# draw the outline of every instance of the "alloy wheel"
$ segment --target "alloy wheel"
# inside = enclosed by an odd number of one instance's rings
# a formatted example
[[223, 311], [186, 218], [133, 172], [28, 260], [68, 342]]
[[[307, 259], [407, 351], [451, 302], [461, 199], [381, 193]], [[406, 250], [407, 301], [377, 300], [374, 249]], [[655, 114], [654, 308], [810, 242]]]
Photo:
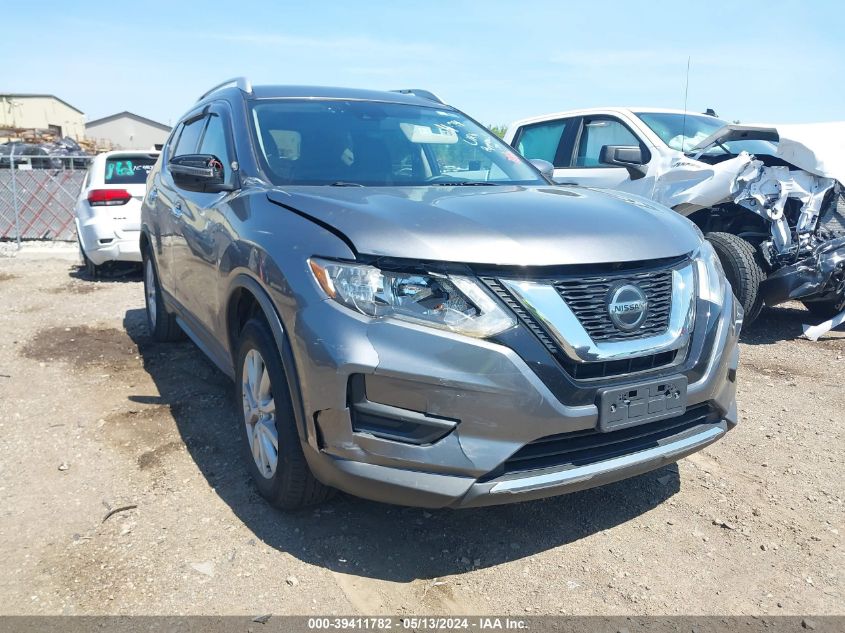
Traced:
[[276, 412], [269, 372], [264, 360], [258, 350], [252, 348], [245, 356], [242, 371], [242, 387], [245, 428], [250, 449], [257, 468], [264, 478], [270, 479], [274, 476], [278, 463], [278, 432], [276, 426]]
[[151, 259], [147, 258], [145, 266], [145, 290], [147, 310], [149, 321], [152, 329], [156, 328], [156, 284], [154, 267]]

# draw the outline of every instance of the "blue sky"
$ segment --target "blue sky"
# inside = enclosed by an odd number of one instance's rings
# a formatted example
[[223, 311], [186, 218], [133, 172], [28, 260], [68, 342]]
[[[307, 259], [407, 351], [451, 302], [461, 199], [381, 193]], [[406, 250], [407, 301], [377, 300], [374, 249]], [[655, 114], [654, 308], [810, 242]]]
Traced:
[[687, 57], [691, 57], [689, 106], [692, 111], [712, 107], [725, 119], [764, 123], [845, 120], [845, 40], [840, 32], [845, 6], [840, 0], [795, 2], [606, 2], [533, 1], [529, 3], [488, 1], [412, 2], [299, 2], [239, 0], [107, 2], [78, 0], [7, 2], [3, 3], [4, 27], [0, 76], [0, 92], [45, 92], [55, 94], [84, 111], [90, 120], [124, 110], [172, 124], [207, 87], [232, 76], [246, 74], [256, 83], [292, 83], [377, 88], [421, 87], [431, 90], [484, 123], [506, 123], [516, 118], [572, 108], [605, 105], [646, 105], [682, 108]]

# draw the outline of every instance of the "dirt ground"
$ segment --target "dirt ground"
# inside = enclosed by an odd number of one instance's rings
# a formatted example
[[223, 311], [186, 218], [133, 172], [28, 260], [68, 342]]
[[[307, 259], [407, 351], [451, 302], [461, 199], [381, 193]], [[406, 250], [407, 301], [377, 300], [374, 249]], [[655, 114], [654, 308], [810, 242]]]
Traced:
[[232, 385], [191, 343], [155, 344], [146, 335], [139, 275], [89, 282], [78, 272], [72, 249], [0, 259], [0, 614], [515, 614], [843, 614], [843, 471], [845, 412], [845, 333], [836, 331], [815, 344], [797, 337], [807, 313], [797, 304], [769, 311], [743, 337], [739, 387], [740, 425], [720, 442], [678, 464], [618, 484], [540, 502], [476, 510], [430, 511], [388, 506], [340, 495], [320, 508], [287, 515], [269, 508], [254, 491], [239, 450], [240, 423], [233, 407]]

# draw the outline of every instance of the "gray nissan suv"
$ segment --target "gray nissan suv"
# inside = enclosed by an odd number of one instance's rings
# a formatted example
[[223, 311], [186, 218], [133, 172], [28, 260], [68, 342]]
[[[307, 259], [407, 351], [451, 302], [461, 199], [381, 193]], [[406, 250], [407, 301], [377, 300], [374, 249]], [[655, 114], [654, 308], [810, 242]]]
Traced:
[[292, 86], [255, 86], [239, 78], [208, 91], [176, 125], [148, 179], [143, 205], [141, 246], [147, 314], [153, 338], [165, 342], [186, 333], [236, 385], [245, 459], [261, 494], [276, 507], [295, 508], [320, 501], [334, 489], [385, 502], [426, 507], [472, 507], [541, 498], [608, 483], [658, 468], [715, 442], [736, 424], [735, 385], [742, 314], [713, 250], [689, 221], [655, 203], [624, 193], [558, 186], [478, 123], [421, 89], [390, 92]]

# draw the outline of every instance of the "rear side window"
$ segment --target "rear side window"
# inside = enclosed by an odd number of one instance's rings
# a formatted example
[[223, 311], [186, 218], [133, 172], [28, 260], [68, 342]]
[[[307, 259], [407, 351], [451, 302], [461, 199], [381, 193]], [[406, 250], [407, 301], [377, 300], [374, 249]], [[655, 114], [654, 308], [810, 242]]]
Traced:
[[137, 156], [124, 156], [107, 158], [105, 166], [105, 175], [104, 180], [105, 184], [144, 184], [157, 159], [157, 156], [142, 155]]
[[568, 161], [556, 160], [561, 140], [566, 130], [568, 120], [562, 119], [522, 127], [517, 138], [516, 149], [527, 159], [541, 159], [552, 163], [557, 167], [568, 167]]

